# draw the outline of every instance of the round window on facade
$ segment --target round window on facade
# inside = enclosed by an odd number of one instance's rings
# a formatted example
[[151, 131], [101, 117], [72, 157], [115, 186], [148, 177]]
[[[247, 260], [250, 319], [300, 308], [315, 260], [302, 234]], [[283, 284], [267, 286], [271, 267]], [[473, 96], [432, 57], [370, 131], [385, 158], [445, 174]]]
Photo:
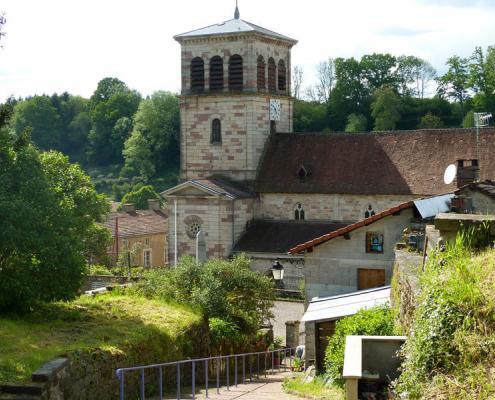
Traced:
[[192, 239], [195, 239], [198, 233], [202, 228], [203, 222], [198, 216], [188, 216], [184, 221], [184, 222], [186, 226], [186, 232], [188, 236]]

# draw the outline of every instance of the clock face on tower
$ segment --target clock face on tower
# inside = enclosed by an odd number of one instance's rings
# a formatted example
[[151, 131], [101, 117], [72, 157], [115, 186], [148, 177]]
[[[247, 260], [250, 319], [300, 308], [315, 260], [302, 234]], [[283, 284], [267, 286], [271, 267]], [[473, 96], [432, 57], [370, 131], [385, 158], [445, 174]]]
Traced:
[[270, 120], [273, 121], [280, 121], [281, 111], [281, 103], [279, 99], [270, 99]]

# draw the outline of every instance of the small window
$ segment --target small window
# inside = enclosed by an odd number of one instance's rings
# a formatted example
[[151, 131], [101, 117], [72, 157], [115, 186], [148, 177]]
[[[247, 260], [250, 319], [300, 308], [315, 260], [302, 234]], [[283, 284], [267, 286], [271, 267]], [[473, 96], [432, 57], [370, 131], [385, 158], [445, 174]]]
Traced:
[[301, 203], [298, 203], [294, 212], [295, 221], [296, 220], [305, 220], [305, 212], [303, 208]]
[[243, 88], [243, 60], [241, 56], [237, 55], [233, 55], [229, 61], [229, 89], [235, 91], [241, 91]]
[[365, 216], [365, 218], [369, 218], [375, 215], [375, 212], [371, 204], [370, 204], [364, 214]]
[[213, 119], [212, 123], [211, 138], [211, 143], [214, 144], [221, 144], [222, 140], [221, 135], [221, 123], [220, 119]]
[[273, 58], [270, 58], [268, 62], [268, 88], [269, 92], [274, 93], [276, 92], [276, 66], [275, 62]]
[[202, 58], [196, 56], [191, 62], [191, 89], [193, 93], [200, 93], [204, 91], [205, 80], [204, 77], [204, 62]]
[[302, 164], [299, 169], [297, 174], [299, 178], [300, 182], [305, 182], [305, 181], [308, 176], [308, 172], [304, 166]]
[[274, 120], [270, 121], [270, 132], [271, 134], [275, 134], [277, 132], [276, 121], [272, 121]]
[[265, 62], [263, 56], [259, 55], [257, 62], [257, 86], [258, 90], [264, 91], [266, 89], [265, 68]]
[[144, 267], [150, 267], [151, 265], [151, 249], [148, 249], [143, 251], [143, 263]]
[[127, 250], [129, 247], [129, 241], [127, 239], [123, 239], [122, 243], [123, 245], [124, 250]]
[[144, 245], [147, 247], [151, 246], [150, 245], [150, 238], [148, 237], [144, 239]]
[[218, 56], [214, 56], [210, 62], [210, 91], [219, 91], [223, 90], [224, 85], [223, 64], [223, 59]]
[[284, 92], [285, 92], [286, 88], [286, 71], [285, 64], [283, 60], [280, 60], [278, 66], [278, 90]]
[[374, 232], [367, 232], [366, 235], [366, 252], [369, 253], [383, 253], [384, 239], [384, 238], [383, 234]]

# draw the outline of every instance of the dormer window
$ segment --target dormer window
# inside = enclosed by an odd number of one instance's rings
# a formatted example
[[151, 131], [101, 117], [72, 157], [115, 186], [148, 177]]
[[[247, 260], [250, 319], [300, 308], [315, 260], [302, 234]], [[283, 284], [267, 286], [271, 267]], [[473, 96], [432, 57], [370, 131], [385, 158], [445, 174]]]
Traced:
[[300, 181], [303, 182], [305, 181], [308, 176], [308, 172], [302, 164], [297, 173], [298, 176]]
[[303, 208], [301, 203], [299, 203], [296, 205], [296, 209], [294, 211], [294, 216], [295, 220], [305, 220], [305, 213], [304, 208]]
[[217, 118], [212, 120], [211, 139], [211, 144], [220, 144], [222, 143], [221, 130], [221, 123], [220, 119]]

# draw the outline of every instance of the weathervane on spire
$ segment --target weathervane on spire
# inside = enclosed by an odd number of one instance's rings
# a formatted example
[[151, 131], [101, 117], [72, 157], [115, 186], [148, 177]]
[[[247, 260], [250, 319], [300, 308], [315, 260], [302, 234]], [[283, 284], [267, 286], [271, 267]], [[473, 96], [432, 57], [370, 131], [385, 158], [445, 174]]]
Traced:
[[240, 14], [238, 6], [238, 0], [236, 0], [236, 6], [234, 16], [235, 19], [240, 19]]

